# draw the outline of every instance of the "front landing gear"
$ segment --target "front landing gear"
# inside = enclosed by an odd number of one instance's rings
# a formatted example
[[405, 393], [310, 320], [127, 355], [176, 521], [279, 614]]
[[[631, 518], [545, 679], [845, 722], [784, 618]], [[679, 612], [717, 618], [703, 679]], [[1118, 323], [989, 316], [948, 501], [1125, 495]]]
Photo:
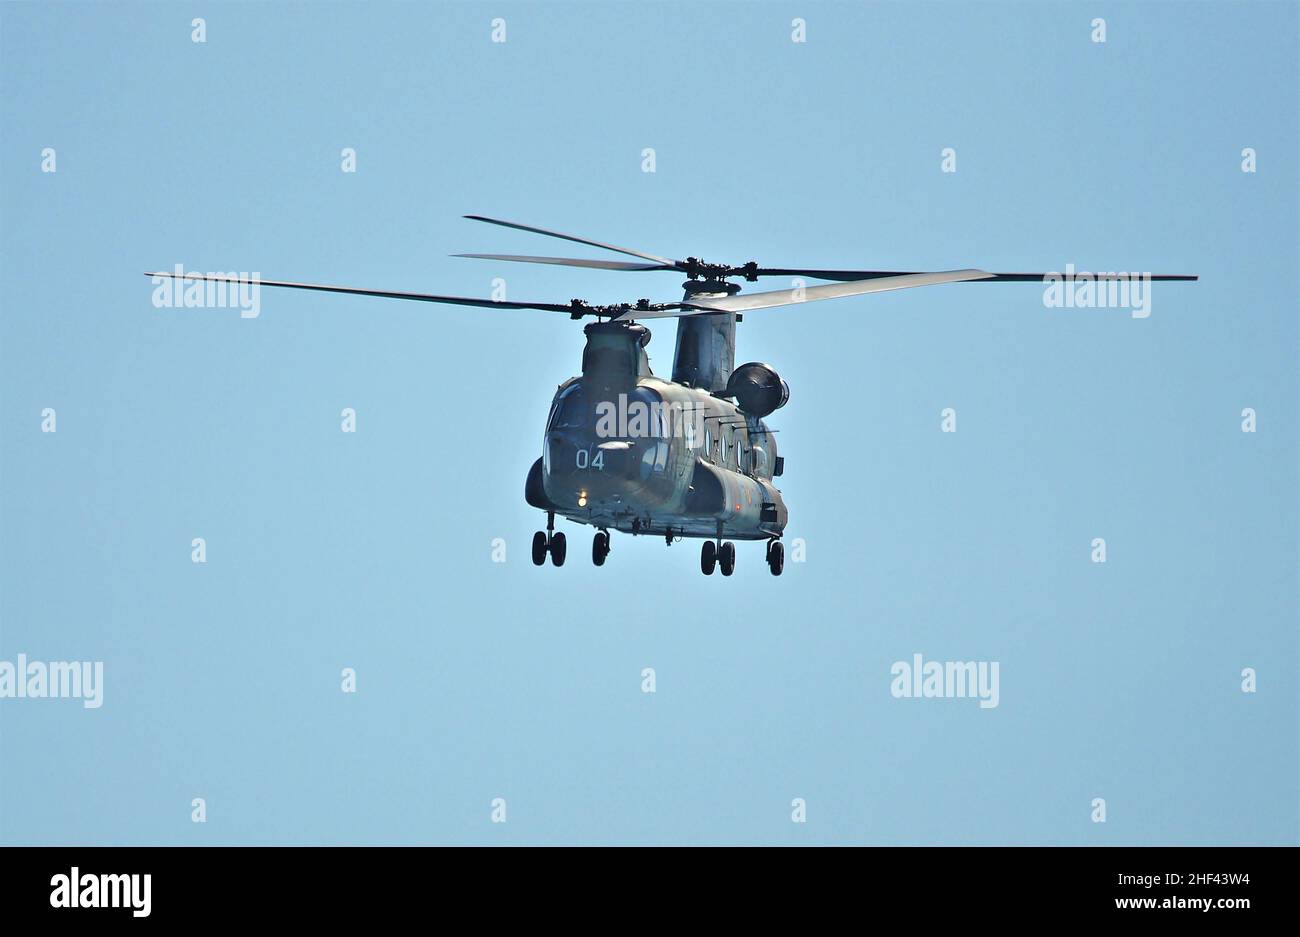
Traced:
[[565, 534], [561, 532], [554, 532], [554, 512], [547, 512], [547, 531], [537, 531], [533, 536], [531, 555], [534, 565], [539, 566], [544, 565], [547, 555], [550, 555], [553, 565], [557, 567], [563, 566], [567, 553], [567, 544]]
[[723, 576], [731, 576], [734, 572], [736, 556], [735, 547], [734, 543], [727, 541], [722, 543], [718, 549], [718, 562], [720, 571]]
[[701, 558], [701, 570], [706, 575], [711, 575], [716, 566], [724, 576], [731, 576], [734, 571], [736, 554], [734, 543], [728, 541], [718, 542], [709, 540], [702, 543]]

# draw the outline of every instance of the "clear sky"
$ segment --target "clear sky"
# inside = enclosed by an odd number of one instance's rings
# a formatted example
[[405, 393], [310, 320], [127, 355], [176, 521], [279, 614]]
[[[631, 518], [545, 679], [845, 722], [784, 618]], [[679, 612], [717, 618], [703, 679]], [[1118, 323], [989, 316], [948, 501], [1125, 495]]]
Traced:
[[[0, 841], [23, 843], [1295, 843], [1297, 839], [1297, 4], [711, 3], [222, 4], [0, 4], [0, 659], [103, 661], [104, 703], [0, 698]], [[771, 578], [758, 546], [741, 544], [735, 577], [700, 576], [697, 545], [617, 536], [607, 565], [590, 565], [590, 529], [568, 524], [569, 564], [533, 568], [527, 543], [544, 518], [521, 497], [555, 385], [578, 371], [582, 334], [566, 317], [265, 290], [256, 320], [225, 309], [154, 309], [145, 270], [255, 271], [268, 278], [483, 296], [504, 276], [511, 300], [677, 300], [677, 277], [500, 265], [447, 257], [455, 251], [599, 254], [459, 218], [492, 214], [676, 256], [788, 266], [1200, 273], [1200, 283], [1157, 284], [1146, 320], [1121, 309], [1046, 309], [1037, 284], [957, 284], [752, 313], [739, 328], [739, 359], [771, 361], [793, 390], [773, 419], [787, 463], [782, 489], [807, 558]], [[999, 663], [1000, 703], [892, 697], [890, 666], [913, 656]], [[670, 371], [674, 326], [658, 321], [649, 352], [658, 373]], [[357, 410], [357, 433], [340, 432], [342, 408]], [[507, 823], [490, 822], [493, 798], [506, 799]], [[190, 562], [193, 538], [206, 539], [206, 564]], [[344, 667], [356, 669], [357, 693], [340, 692]], [[492, 18], [506, 19], [506, 43], [492, 43]]]

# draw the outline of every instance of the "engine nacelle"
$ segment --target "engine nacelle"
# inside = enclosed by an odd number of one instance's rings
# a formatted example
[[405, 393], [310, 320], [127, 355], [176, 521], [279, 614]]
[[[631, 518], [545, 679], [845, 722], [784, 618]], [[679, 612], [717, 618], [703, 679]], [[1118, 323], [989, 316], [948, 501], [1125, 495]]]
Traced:
[[766, 416], [785, 405], [789, 398], [789, 387], [773, 368], [765, 363], [751, 362], [739, 366], [731, 374], [726, 391], [726, 396], [733, 397], [743, 412], [759, 417]]

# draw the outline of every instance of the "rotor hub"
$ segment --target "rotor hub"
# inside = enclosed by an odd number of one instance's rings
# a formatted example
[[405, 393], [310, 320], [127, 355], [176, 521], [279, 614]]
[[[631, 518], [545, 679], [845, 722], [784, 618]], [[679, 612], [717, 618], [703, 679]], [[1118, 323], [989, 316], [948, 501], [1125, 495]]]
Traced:
[[687, 275], [688, 279], [722, 280], [730, 276], [741, 276], [749, 282], [756, 282], [759, 275], [759, 268], [755, 261], [750, 261], [740, 266], [707, 263], [699, 258], [689, 257], [682, 261], [678, 262], [678, 267]]
[[666, 304], [652, 302], [645, 298], [639, 299], [634, 303], [602, 304], [604, 305], [590, 304], [583, 300], [575, 298], [570, 300], [568, 306], [571, 319], [577, 320], [589, 315], [604, 318], [614, 319], [629, 312], [647, 312], [661, 310], [667, 308]]
[[739, 292], [741, 288], [738, 284], [730, 283], [718, 278], [709, 278], [705, 279], [689, 279], [682, 284], [685, 291], [688, 296], [707, 294], [715, 295], [720, 294], [733, 295]]

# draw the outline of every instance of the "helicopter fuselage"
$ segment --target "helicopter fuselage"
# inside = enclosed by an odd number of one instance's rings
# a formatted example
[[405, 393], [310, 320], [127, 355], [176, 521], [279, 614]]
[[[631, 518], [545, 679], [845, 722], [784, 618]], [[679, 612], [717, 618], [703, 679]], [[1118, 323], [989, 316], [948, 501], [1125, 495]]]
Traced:
[[781, 537], [788, 517], [784, 502], [772, 479], [782, 471], [773, 433], [760, 418], [746, 412], [718, 393], [660, 378], [649, 372], [642, 346], [650, 334], [638, 326], [628, 328], [610, 324], [589, 327], [583, 374], [561, 384], [553, 400], [543, 440], [543, 455], [532, 466], [525, 488], [527, 503], [580, 523], [635, 534], [745, 540], [771, 540]]

